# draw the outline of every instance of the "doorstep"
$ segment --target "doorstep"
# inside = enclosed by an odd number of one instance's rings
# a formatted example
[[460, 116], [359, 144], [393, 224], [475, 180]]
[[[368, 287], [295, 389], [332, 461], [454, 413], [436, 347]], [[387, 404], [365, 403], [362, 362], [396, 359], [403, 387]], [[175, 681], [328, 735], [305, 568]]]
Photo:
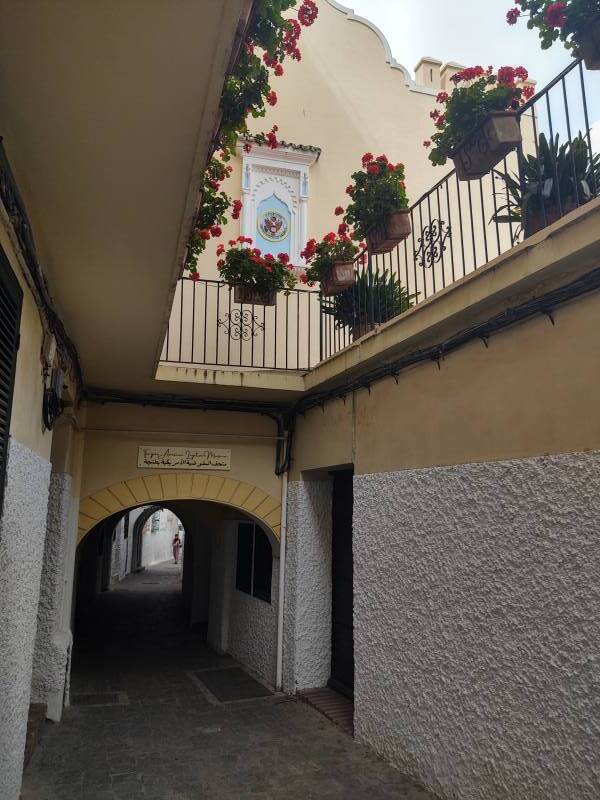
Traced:
[[354, 714], [354, 706], [353, 701], [329, 688], [321, 688], [317, 689], [305, 690], [298, 693], [299, 698], [317, 710], [333, 723], [351, 736], [354, 734], [354, 726], [353, 722]]

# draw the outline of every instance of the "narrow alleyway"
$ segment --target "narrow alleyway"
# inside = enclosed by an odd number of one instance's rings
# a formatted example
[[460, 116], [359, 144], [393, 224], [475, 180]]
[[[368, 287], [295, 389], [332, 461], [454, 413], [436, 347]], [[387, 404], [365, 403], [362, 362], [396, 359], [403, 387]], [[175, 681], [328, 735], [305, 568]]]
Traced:
[[286, 798], [352, 800], [394, 798], [432, 800], [432, 796], [368, 753], [308, 706], [279, 695], [220, 703], [197, 678], [206, 670], [236, 666], [234, 660], [214, 654], [187, 625], [180, 598], [180, 573], [173, 564], [163, 564], [130, 577], [101, 597], [92, 629], [79, 638], [74, 658], [71, 692], [76, 704], [67, 709], [60, 725], [47, 724], [42, 742], [25, 773], [22, 800], [228, 800]]

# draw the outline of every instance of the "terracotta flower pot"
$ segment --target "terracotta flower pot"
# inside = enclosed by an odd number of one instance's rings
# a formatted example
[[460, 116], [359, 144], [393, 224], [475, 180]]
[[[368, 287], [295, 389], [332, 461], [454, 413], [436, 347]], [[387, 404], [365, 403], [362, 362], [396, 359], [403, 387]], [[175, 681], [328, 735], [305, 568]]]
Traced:
[[562, 203], [562, 213], [556, 204], [546, 205], [545, 210], [539, 209], [525, 213], [524, 222], [524, 236], [527, 238], [556, 222], [576, 208], [574, 200], [564, 200]]
[[374, 324], [368, 320], [368, 314], [361, 314], [353, 321], [352, 326], [353, 339], [354, 341], [366, 335], [374, 329]]
[[321, 291], [324, 296], [333, 296], [353, 286], [355, 280], [354, 267], [354, 262], [336, 262], [324, 273], [321, 279]]
[[588, 70], [600, 70], [600, 15], [596, 15], [591, 19], [589, 24], [582, 33], [574, 37], [577, 44], [579, 54], [583, 59]]
[[464, 181], [479, 179], [487, 174], [504, 158], [521, 143], [522, 137], [519, 123], [516, 113], [512, 111], [491, 113], [480, 126], [474, 131], [450, 154], [455, 166], [459, 180]]
[[373, 255], [391, 252], [398, 244], [408, 238], [412, 231], [410, 213], [407, 209], [390, 214], [386, 217], [381, 224], [374, 226], [367, 234], [368, 250]]
[[277, 294], [277, 290], [260, 290], [255, 287], [244, 285], [236, 285], [234, 288], [234, 299], [237, 304], [245, 304], [269, 306], [273, 306], [276, 304]]

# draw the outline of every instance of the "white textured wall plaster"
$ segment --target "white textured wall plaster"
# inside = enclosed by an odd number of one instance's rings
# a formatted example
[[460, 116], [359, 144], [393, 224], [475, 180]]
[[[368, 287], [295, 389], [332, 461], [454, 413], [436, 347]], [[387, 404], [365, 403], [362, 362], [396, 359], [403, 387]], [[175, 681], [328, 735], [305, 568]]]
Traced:
[[600, 453], [568, 455], [359, 476], [354, 479], [355, 637], [356, 662], [355, 723], [357, 737], [449, 799], [476, 800], [597, 800], [600, 793]]
[[279, 567], [279, 559], [273, 558], [273, 565], [271, 591], [271, 604], [239, 591], [233, 585], [230, 609], [229, 638], [229, 653], [243, 664], [249, 667], [268, 683], [274, 686], [276, 679], [277, 630], [277, 610]]
[[332, 485], [330, 481], [290, 481], [288, 488], [288, 521], [284, 631], [284, 650], [283, 679], [285, 691], [291, 693], [304, 689], [325, 686], [330, 676], [331, 664], [331, 565]]
[[51, 464], [12, 438], [9, 445], [3, 514], [0, 523], [0, 788], [0, 800], [17, 800], [20, 790], [31, 682], [42, 564], [44, 551], [49, 483]]
[[58, 721], [61, 716], [72, 643], [72, 635], [70, 629], [62, 624], [62, 615], [66, 583], [71, 585], [65, 573], [69, 551], [69, 537], [74, 534], [72, 527], [72, 478], [67, 474], [53, 472], [50, 479], [47, 522], [37, 621], [37, 629], [30, 701], [48, 704], [48, 718]]

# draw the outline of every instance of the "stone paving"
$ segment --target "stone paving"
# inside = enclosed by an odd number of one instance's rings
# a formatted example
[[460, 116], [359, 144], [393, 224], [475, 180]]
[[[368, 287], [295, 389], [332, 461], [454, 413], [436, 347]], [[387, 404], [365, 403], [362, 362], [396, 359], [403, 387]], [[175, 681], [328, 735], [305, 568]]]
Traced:
[[73, 663], [72, 694], [115, 692], [128, 704], [92, 707], [72, 706], [66, 710], [61, 725], [47, 723], [42, 742], [25, 773], [21, 800], [270, 800], [275, 797], [290, 800], [348, 800], [396, 798], [407, 800], [434, 800], [433, 796], [357, 745], [354, 741], [305, 704], [280, 696], [221, 704], [207, 694], [189, 673], [209, 667], [236, 663], [213, 652], [187, 626], [180, 599], [180, 575], [177, 567], [165, 563], [128, 578], [100, 599], [90, 635], [79, 634]]

